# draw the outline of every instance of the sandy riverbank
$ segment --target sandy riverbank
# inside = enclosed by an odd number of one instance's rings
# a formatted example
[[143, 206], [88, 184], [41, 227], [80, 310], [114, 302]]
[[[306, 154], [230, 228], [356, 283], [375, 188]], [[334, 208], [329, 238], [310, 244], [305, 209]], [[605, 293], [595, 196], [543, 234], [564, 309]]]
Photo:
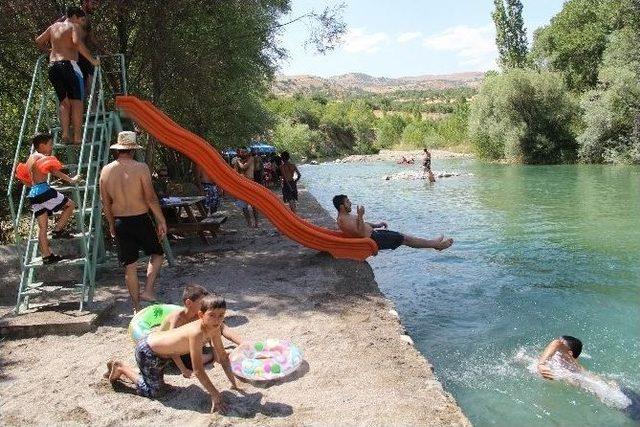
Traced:
[[[423, 150], [390, 150], [382, 149], [378, 154], [366, 155], [352, 155], [341, 159], [337, 159], [336, 162], [345, 163], [363, 163], [385, 161], [392, 162], [396, 162], [402, 159], [402, 157], [409, 159], [413, 158], [416, 164], [421, 164]], [[471, 158], [474, 156], [470, 154], [451, 152], [453, 151], [431, 149], [432, 160], [440, 159], [459, 158]]]
[[[183, 285], [190, 282], [200, 283], [225, 296], [229, 304], [228, 321], [245, 338], [288, 337], [303, 348], [305, 361], [301, 369], [283, 382], [266, 386], [246, 384], [246, 398], [228, 390], [228, 382], [219, 366], [209, 370], [214, 383], [223, 393], [231, 408], [226, 415], [208, 414], [210, 400], [196, 380], [186, 379], [172, 371], [166, 378], [171, 387], [162, 398], [152, 400], [129, 394], [124, 386], [115, 389], [102, 377], [105, 361], [116, 356], [134, 365], [132, 345], [127, 333], [129, 307], [124, 286], [119, 286], [121, 271], [102, 279], [102, 285], [119, 297], [112, 314], [94, 332], [78, 336], [56, 336], [0, 342], [0, 425], [185, 425], [469, 425], [468, 421], [434, 376], [426, 359], [401, 338], [403, 328], [389, 311], [393, 308], [380, 292], [369, 264], [329, 258], [281, 236], [266, 220], [258, 231], [246, 229], [237, 211], [227, 202], [226, 207], [231, 215], [222, 232], [204, 253], [197, 244], [178, 256], [179, 266], [164, 269], [157, 287], [160, 300], [177, 303]], [[333, 226], [333, 221], [307, 192], [301, 191], [301, 215], [320, 225]]]

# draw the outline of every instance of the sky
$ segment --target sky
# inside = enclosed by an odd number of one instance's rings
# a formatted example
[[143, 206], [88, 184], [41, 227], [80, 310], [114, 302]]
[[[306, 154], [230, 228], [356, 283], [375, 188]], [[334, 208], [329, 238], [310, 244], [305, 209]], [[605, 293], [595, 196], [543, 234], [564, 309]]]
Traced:
[[[287, 49], [289, 57], [281, 62], [279, 72], [286, 75], [309, 74], [323, 77], [354, 72], [361, 72], [374, 76], [395, 77], [431, 74], [444, 74], [469, 71], [485, 71], [496, 68], [495, 30], [491, 16], [494, 0], [347, 0], [343, 18], [348, 27], [341, 44], [333, 51], [320, 55], [304, 45], [310, 30], [308, 21], [299, 21], [284, 27], [280, 37], [281, 45]], [[564, 0], [523, 0], [523, 15], [530, 42], [535, 29], [548, 23], [551, 18], [562, 9]], [[312, 10], [321, 11], [324, 7], [337, 4], [341, 0], [292, 0], [292, 10], [281, 22], [303, 15]]]

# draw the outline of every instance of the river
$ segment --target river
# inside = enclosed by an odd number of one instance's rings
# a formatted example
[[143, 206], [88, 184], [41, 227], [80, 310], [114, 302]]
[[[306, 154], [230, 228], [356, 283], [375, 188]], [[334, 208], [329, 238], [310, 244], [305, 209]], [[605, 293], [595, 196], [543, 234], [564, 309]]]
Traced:
[[620, 409], [613, 392], [602, 390], [590, 393], [558, 381], [543, 381], [530, 370], [532, 361], [550, 340], [562, 334], [580, 338], [585, 346], [580, 360], [588, 369], [633, 391], [640, 392], [640, 168], [593, 165], [521, 166], [487, 164], [471, 159], [455, 160], [434, 160], [434, 169], [452, 171], [461, 174], [429, 184], [423, 180], [399, 179], [384, 180], [385, 176], [419, 168], [386, 163], [305, 165], [301, 168], [304, 184], [328, 211], [336, 215], [330, 199], [336, 194], [347, 194], [354, 204], [364, 204], [368, 221], [387, 220], [390, 229], [429, 236], [442, 233], [455, 239], [454, 247], [441, 253], [401, 247], [369, 259], [382, 292], [393, 301], [418, 349], [434, 364], [437, 376], [456, 399], [475, 426], [551, 425], [612, 426], [638, 425], [633, 416]]

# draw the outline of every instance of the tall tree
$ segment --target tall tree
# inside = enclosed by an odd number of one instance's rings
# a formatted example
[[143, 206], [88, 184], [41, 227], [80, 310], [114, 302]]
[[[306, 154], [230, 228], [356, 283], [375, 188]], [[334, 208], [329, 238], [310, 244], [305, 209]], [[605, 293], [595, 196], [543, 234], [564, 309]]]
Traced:
[[493, 20], [496, 27], [496, 43], [499, 54], [499, 63], [503, 69], [518, 68], [524, 68], [527, 64], [528, 44], [522, 14], [523, 7], [520, 0], [506, 0], [506, 8], [504, 0], [494, 0], [495, 9], [492, 15]]

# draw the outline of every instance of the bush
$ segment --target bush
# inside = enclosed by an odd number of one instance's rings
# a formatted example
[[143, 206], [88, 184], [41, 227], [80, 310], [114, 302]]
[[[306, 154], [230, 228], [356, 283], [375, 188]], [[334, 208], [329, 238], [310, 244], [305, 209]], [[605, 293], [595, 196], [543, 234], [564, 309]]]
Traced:
[[631, 163], [640, 163], [640, 53], [637, 47], [640, 42], [640, 36], [629, 28], [615, 33], [604, 55], [603, 65], [599, 74], [599, 88], [584, 94], [582, 101], [582, 106], [585, 112], [584, 119], [586, 127], [578, 139], [580, 146], [579, 153], [581, 160], [588, 162]]
[[388, 148], [400, 143], [403, 131], [406, 125], [406, 121], [399, 115], [391, 114], [393, 115], [385, 115], [376, 122], [374, 130], [376, 139], [374, 144], [377, 149]]
[[483, 158], [494, 159], [506, 159], [513, 162], [532, 163], [556, 163], [570, 160], [575, 157], [577, 147], [572, 129], [576, 121], [577, 106], [565, 88], [562, 76], [556, 73], [519, 69], [513, 69], [501, 74], [489, 75], [471, 105], [469, 124], [469, 131], [478, 155]]
[[316, 130], [311, 130], [307, 124], [294, 123], [286, 119], [282, 119], [276, 124], [273, 135], [273, 145], [280, 151], [287, 151], [295, 158], [299, 159], [303, 157], [311, 158], [315, 158], [322, 154], [323, 139], [321, 133]]

